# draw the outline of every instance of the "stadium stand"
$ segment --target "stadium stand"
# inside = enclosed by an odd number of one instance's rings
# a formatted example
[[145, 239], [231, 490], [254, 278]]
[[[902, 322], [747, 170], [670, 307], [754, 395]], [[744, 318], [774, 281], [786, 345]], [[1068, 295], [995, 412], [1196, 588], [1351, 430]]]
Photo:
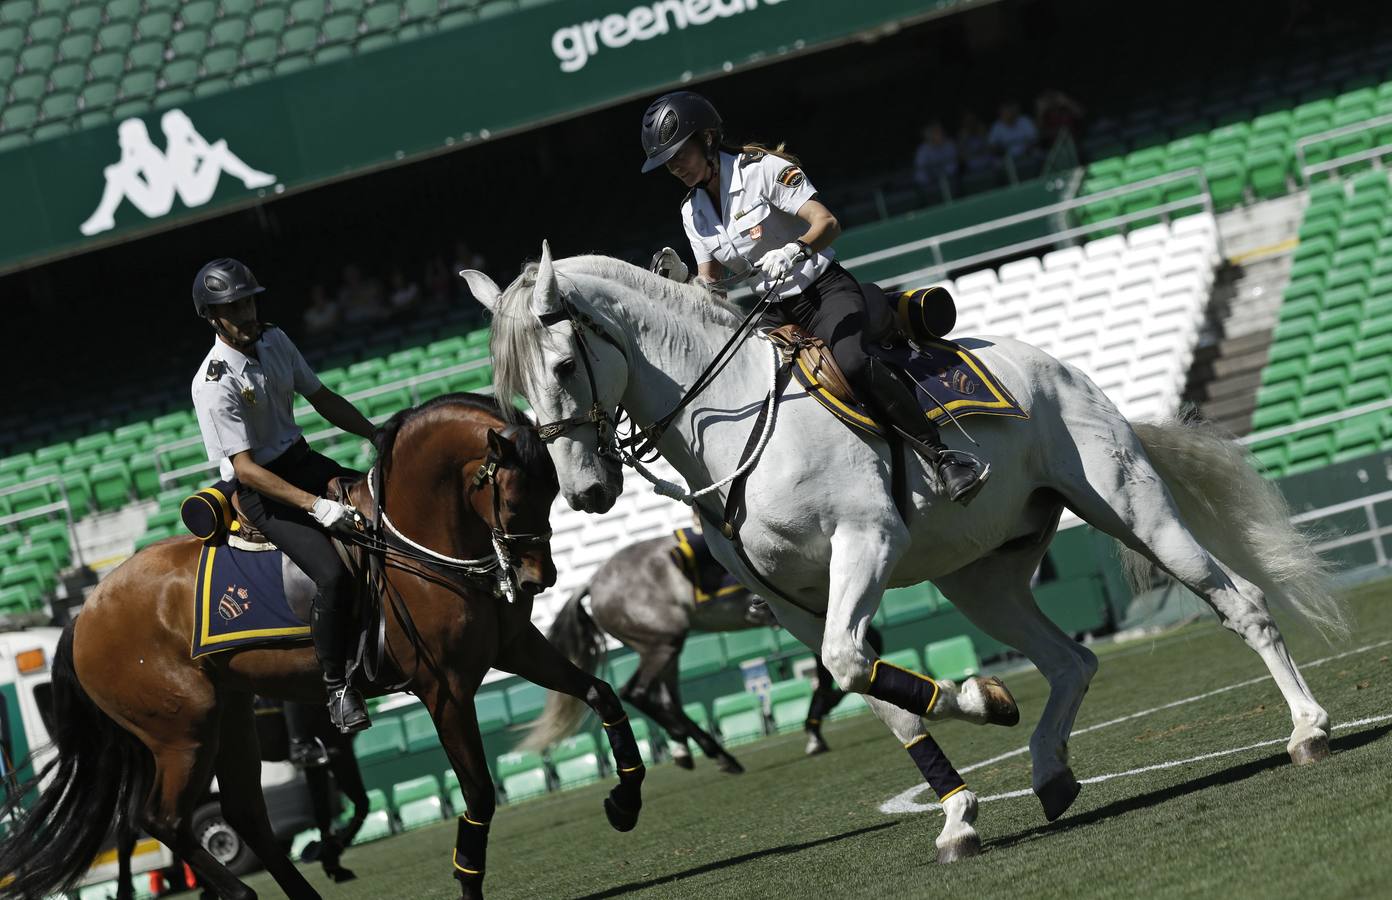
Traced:
[[434, 775], [426, 774], [395, 785], [392, 790], [392, 804], [396, 811], [402, 831], [408, 831], [439, 822], [444, 816], [443, 799], [438, 781]]
[[[1350, 410], [1383, 402], [1392, 395], [1392, 264], [1388, 264], [1387, 226], [1392, 190], [1386, 171], [1374, 170], [1349, 179], [1315, 185], [1299, 231], [1300, 240], [1261, 382], [1253, 419], [1253, 452], [1272, 476], [1296, 474], [1373, 453], [1392, 443], [1392, 408], [1384, 407], [1357, 416], [1340, 417]], [[1295, 429], [1291, 427], [1314, 419], [1327, 422], [1321, 426]]]
[[496, 771], [508, 803], [513, 803], [544, 794], [549, 790], [549, 780], [542, 757], [533, 751], [514, 751], [498, 757], [496, 764]]
[[752, 741], [766, 734], [762, 701], [758, 695], [748, 692], [718, 697], [714, 703], [714, 716], [719, 731], [726, 745], [734, 746]]

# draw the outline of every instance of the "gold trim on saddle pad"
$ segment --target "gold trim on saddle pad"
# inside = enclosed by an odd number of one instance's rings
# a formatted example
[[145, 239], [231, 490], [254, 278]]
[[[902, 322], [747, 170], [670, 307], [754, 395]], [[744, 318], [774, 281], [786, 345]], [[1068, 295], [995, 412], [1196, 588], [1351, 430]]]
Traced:
[[[944, 340], [919, 341], [920, 348], [947, 352], [958, 358], [984, 386], [988, 396], [980, 399], [965, 397], [946, 401], [943, 405], [955, 416], [960, 417], [979, 414], [1028, 419], [1029, 415], [1018, 404], [1009, 392], [969, 350], [953, 342]], [[884, 430], [859, 401], [849, 404], [838, 397], [818, 379], [803, 355], [798, 354], [794, 374], [800, 385], [819, 403], [844, 423], [859, 431], [883, 436]], [[935, 424], [941, 425], [948, 417], [943, 408], [936, 405], [924, 412], [927, 418]]]
[[738, 583], [719, 587], [714, 594], [703, 592], [700, 583], [700, 573], [695, 551], [687, 539], [685, 529], [679, 529], [674, 532], [677, 539], [677, 549], [683, 560], [682, 567], [693, 587], [695, 601], [699, 604], [731, 594], [735, 593], [743, 589], [742, 585]]

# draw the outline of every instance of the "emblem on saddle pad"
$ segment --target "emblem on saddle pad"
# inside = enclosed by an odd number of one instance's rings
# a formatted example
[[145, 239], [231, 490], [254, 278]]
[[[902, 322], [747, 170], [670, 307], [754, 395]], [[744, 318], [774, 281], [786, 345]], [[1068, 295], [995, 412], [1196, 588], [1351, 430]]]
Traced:
[[237, 588], [230, 584], [218, 602], [218, 615], [228, 622], [244, 614], [252, 605], [248, 602], [238, 602], [238, 600], [247, 601], [250, 592], [245, 588]]
[[970, 395], [975, 393], [978, 382], [962, 369], [952, 369], [943, 380], [944, 385], [961, 394]]

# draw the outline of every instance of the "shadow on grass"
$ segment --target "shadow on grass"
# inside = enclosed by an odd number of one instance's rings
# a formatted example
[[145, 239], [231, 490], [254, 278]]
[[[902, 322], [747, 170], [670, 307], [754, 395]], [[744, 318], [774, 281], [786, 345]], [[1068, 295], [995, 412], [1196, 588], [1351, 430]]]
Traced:
[[792, 854], [816, 847], [898, 826], [904, 819], [864, 827], [810, 841], [767, 848], [644, 881], [631, 882], [582, 897], [578, 900], [599, 900], [623, 895], [629, 892], [669, 884], [766, 857]]
[[[1266, 771], [1290, 765], [1290, 757], [1284, 752], [1279, 752], [1261, 759], [1233, 766], [1202, 777], [1132, 797], [1125, 798], [1052, 824], [1043, 825], [989, 841], [989, 849], [1005, 849], [1045, 835], [1054, 835], [1101, 822], [1134, 811], [1160, 805], [1174, 799], [1189, 797], [1197, 791], [1236, 783]], [[1383, 725], [1378, 727], [1336, 737], [1330, 740], [1331, 751], [1335, 753], [1357, 749], [1373, 742], [1392, 732], [1392, 725]]]

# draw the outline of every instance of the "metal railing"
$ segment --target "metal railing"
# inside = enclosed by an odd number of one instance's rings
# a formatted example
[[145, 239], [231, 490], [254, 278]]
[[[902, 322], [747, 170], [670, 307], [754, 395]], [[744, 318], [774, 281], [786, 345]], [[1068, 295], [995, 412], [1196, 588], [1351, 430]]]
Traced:
[[1310, 176], [1333, 171], [1348, 165], [1392, 155], [1392, 144], [1386, 144], [1317, 163], [1306, 164], [1306, 154], [1309, 147], [1383, 127], [1392, 125], [1392, 115], [1386, 115], [1311, 135], [1297, 140], [1294, 147], [1297, 165], [1303, 186], [1309, 187]]
[[1388, 555], [1382, 539], [1392, 536], [1392, 525], [1381, 525], [1376, 514], [1376, 505], [1392, 500], [1392, 490], [1294, 515], [1291, 519], [1292, 524], [1301, 525], [1349, 512], [1364, 510], [1367, 528], [1359, 533], [1330, 538], [1314, 545], [1313, 549], [1321, 553], [1363, 543], [1371, 543], [1374, 549], [1374, 557], [1378, 566], [1388, 566]]
[[1308, 431], [1316, 430], [1349, 419], [1371, 413], [1392, 409], [1392, 398], [1389, 398], [1312, 418], [1304, 421], [1248, 434], [1238, 439], [1245, 446]]
[[[933, 264], [889, 278], [876, 279], [882, 284], [893, 286], [916, 280], [939, 277], [949, 269], [967, 268], [987, 262], [1087, 236], [1098, 231], [1114, 228], [1124, 229], [1132, 223], [1158, 217], [1164, 222], [1182, 210], [1213, 212], [1213, 204], [1206, 176], [1201, 168], [1196, 167], [1052, 204], [1032, 210], [866, 254], [842, 261], [847, 268], [871, 264], [926, 250], [933, 253]], [[1043, 219], [1066, 217], [1068, 213], [1102, 202], [1157, 188], [1188, 182], [1196, 184], [1196, 194], [1091, 223], [1054, 230], [1043, 236], [959, 258], [949, 259], [942, 250], [944, 244]]]
[[46, 476], [38, 479], [9, 487], [0, 490], [0, 497], [9, 496], [47, 485], [56, 485], [60, 499], [20, 512], [0, 516], [0, 530], [5, 530], [23, 521], [42, 518], [47, 519], [57, 512], [62, 512], [68, 532], [72, 558], [79, 567], [84, 564], [75, 529], [75, 525], [66, 485], [59, 476]]

